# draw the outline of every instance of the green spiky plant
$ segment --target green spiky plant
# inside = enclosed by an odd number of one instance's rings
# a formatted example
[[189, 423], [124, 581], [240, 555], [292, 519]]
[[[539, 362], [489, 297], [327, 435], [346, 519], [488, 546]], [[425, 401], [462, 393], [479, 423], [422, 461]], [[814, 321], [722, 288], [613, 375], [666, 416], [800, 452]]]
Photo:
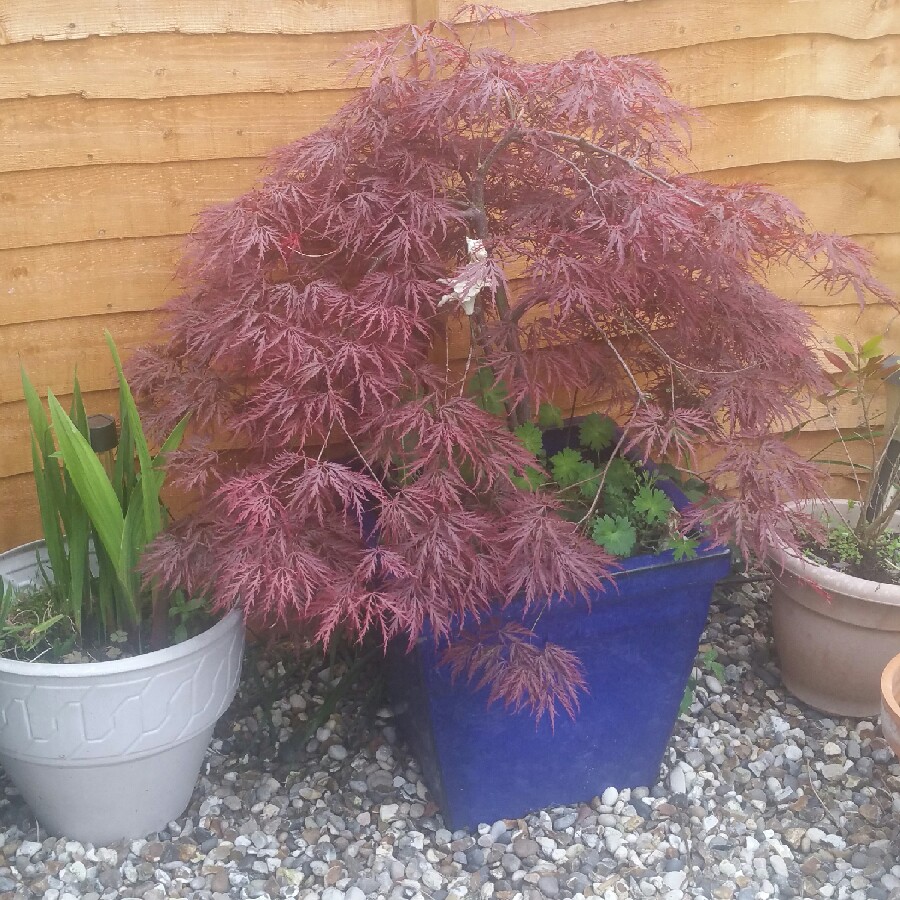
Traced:
[[[48, 391], [49, 419], [37, 392], [23, 368], [22, 380], [31, 426], [31, 448], [37, 497], [51, 575], [44, 575], [45, 587], [52, 600], [54, 614], [70, 621], [78, 643], [107, 641], [112, 634], [123, 631], [133, 636], [138, 649], [142, 651], [141, 624], [150, 616], [150, 649], [164, 646], [168, 640], [169, 599], [152, 585], [146, 590], [137, 567], [145, 548], [168, 525], [168, 515], [160, 497], [164, 481], [163, 461], [166, 454], [179, 448], [187, 425], [187, 416], [176, 425], [154, 456], [151, 452], [114, 342], [107, 331], [106, 338], [118, 375], [121, 434], [114, 466], [109, 473], [91, 448], [88, 421], [76, 373], [73, 384], [73, 401], [67, 414], [52, 391]], [[8, 624], [11, 607], [4, 610], [3, 622]], [[96, 560], [93, 572], [90, 559]]]

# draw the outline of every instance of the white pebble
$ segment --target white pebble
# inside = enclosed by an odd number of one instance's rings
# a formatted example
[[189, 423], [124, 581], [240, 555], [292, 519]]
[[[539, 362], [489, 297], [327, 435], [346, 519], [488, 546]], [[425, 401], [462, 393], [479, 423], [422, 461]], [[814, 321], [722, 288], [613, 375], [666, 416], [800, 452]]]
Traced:
[[393, 820], [397, 814], [400, 807], [396, 804], [382, 804], [379, 811], [379, 817], [381, 821], [386, 822]]
[[16, 850], [16, 856], [23, 856], [29, 858], [42, 849], [42, 843], [31, 841], [23, 841]]
[[607, 829], [604, 834], [604, 842], [607, 848], [610, 853], [615, 853], [621, 846], [624, 840], [623, 834], [613, 829]]
[[683, 871], [673, 871], [665, 873], [663, 877], [663, 881], [667, 888], [671, 890], [679, 890], [682, 886], [686, 877], [686, 873]]

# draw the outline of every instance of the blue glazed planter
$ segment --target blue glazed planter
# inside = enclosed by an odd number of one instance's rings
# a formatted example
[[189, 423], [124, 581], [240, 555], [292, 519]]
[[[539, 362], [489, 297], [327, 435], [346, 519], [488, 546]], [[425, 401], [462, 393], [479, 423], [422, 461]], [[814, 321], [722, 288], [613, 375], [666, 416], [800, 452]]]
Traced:
[[[654, 784], [704, 629], [714, 584], [731, 570], [729, 549], [703, 547], [693, 560], [674, 562], [672, 552], [626, 559], [611, 588], [579, 597], [553, 604], [540, 618], [534, 629], [540, 638], [560, 644], [580, 655], [590, 693], [581, 697], [581, 709], [575, 721], [558, 715], [554, 732], [545, 718], [538, 727], [527, 713], [509, 714], [499, 703], [487, 708], [487, 688], [475, 693], [462, 681], [452, 684], [446, 668], [439, 668], [433, 640], [423, 638], [412, 653], [392, 655], [387, 678], [402, 734], [422, 766], [424, 778], [450, 829], [472, 828], [479, 823], [520, 816], [543, 807], [587, 801], [610, 786], [621, 788]], [[497, 615], [515, 618], [513, 608]]]

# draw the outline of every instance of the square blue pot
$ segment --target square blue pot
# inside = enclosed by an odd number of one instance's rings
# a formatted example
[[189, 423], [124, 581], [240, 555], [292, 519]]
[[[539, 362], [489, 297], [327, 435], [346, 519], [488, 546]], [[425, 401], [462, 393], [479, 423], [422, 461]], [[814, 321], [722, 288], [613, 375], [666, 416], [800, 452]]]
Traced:
[[[558, 643], [579, 654], [590, 693], [581, 696], [581, 709], [574, 721], [560, 714], [553, 730], [546, 718], [537, 726], [527, 713], [510, 714], [499, 704], [487, 707], [487, 689], [475, 692], [461, 680], [452, 685], [447, 668], [438, 666], [438, 650], [430, 638], [421, 639], [412, 653], [397, 652], [390, 657], [387, 682], [402, 733], [421, 766], [425, 781], [449, 829], [469, 828], [552, 806], [588, 801], [609, 786], [621, 788], [655, 784], [707, 618], [714, 584], [731, 570], [728, 548], [703, 546], [694, 559], [675, 562], [671, 551], [626, 559], [612, 587], [552, 604], [542, 615], [534, 629], [540, 638]], [[515, 619], [514, 603], [498, 616]]]

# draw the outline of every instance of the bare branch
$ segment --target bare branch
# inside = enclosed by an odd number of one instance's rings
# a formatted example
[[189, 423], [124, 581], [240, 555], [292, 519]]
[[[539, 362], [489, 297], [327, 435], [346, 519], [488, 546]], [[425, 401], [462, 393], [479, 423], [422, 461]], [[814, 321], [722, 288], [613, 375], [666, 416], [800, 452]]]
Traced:
[[674, 191], [691, 203], [701, 208], [705, 208], [705, 204], [697, 198], [690, 195], [668, 180], [622, 155], [614, 151], [594, 143], [582, 137], [578, 137], [555, 131], [545, 131], [544, 133], [558, 140], [577, 146], [586, 153], [594, 153], [620, 161], [636, 172], [641, 174], [655, 182]]

